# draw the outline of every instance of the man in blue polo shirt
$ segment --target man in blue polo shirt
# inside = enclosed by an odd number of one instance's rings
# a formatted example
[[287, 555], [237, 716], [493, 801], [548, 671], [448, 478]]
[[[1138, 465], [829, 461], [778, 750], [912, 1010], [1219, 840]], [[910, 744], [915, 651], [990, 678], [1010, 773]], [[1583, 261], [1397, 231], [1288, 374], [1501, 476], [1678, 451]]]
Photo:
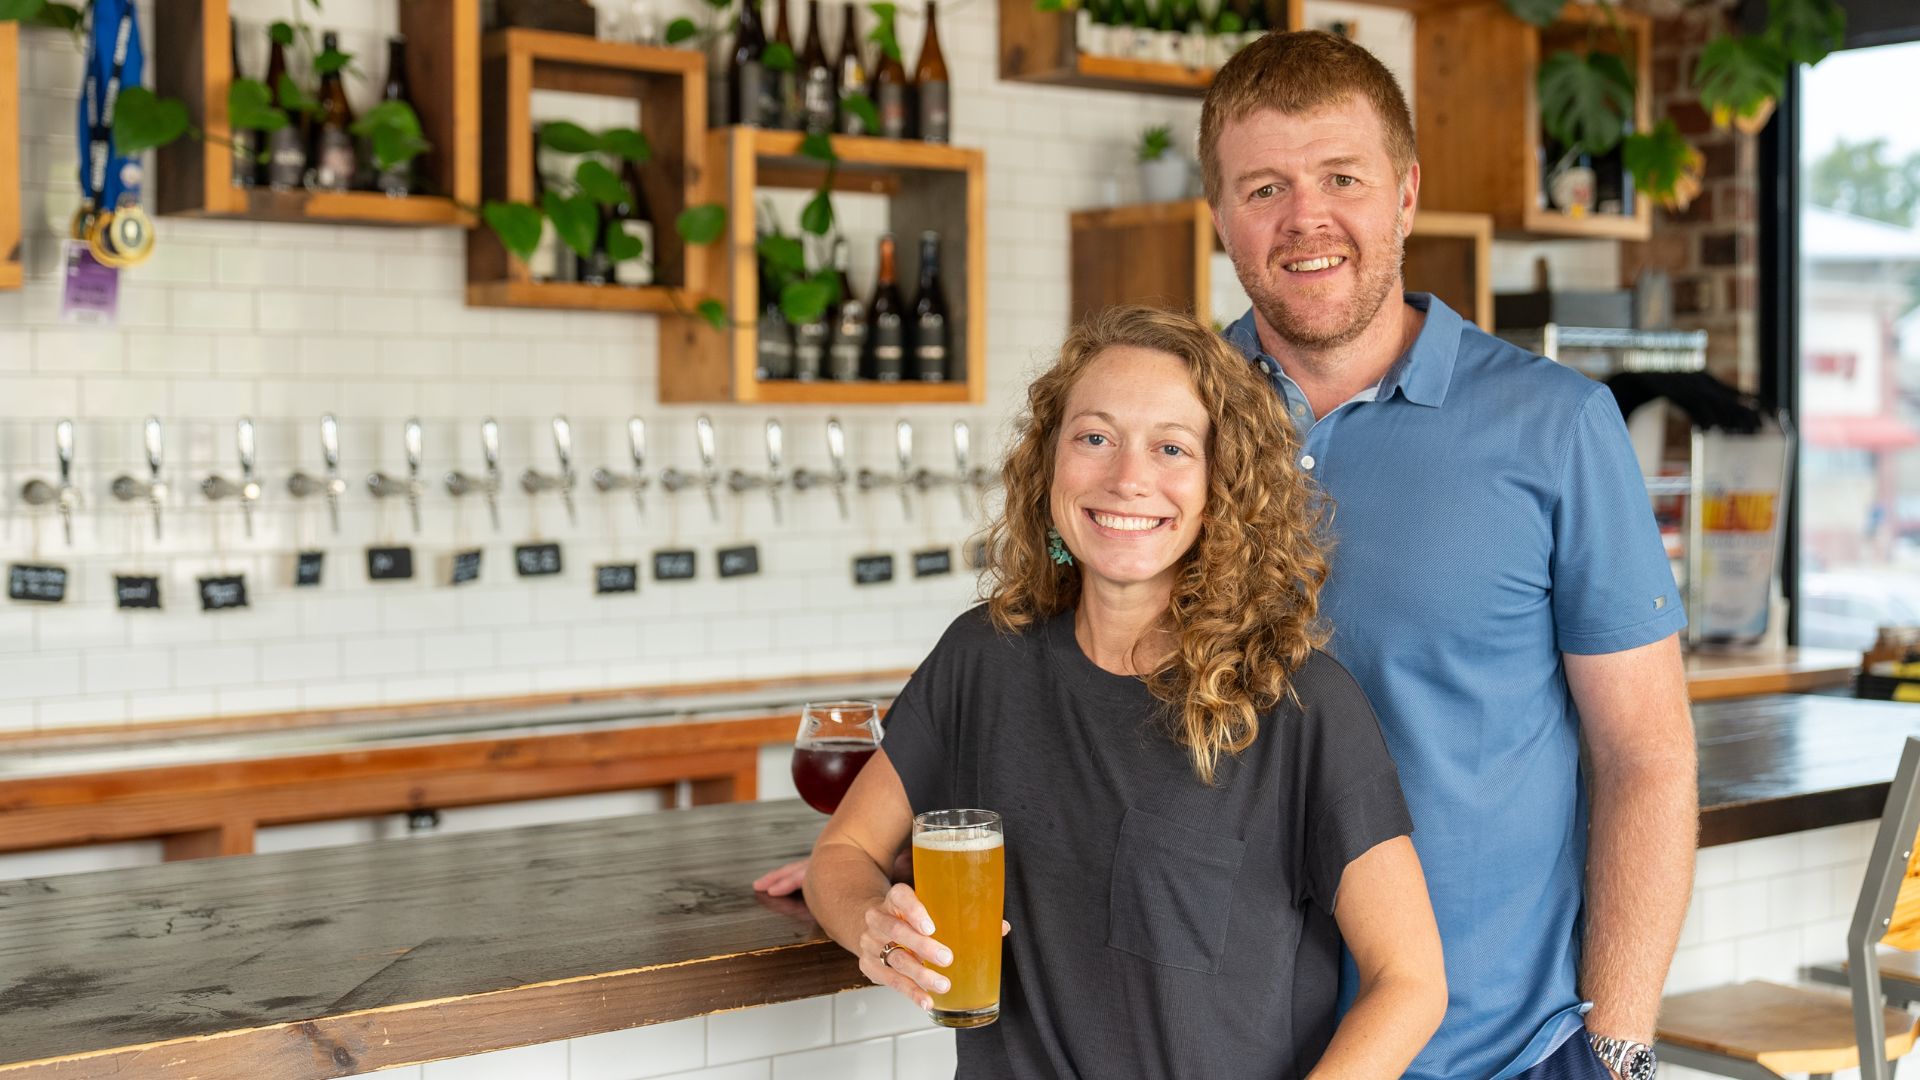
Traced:
[[1215, 225], [1254, 307], [1226, 333], [1283, 396], [1301, 443], [1300, 462], [1332, 500], [1333, 572], [1320, 600], [1333, 632], [1330, 648], [1369, 693], [1400, 771], [1442, 936], [1451, 998], [1443, 1026], [1406, 1075], [1421, 1080], [1654, 1076], [1650, 1049], [1660, 994], [1689, 898], [1697, 812], [1693, 739], [1677, 637], [1685, 619], [1620, 414], [1604, 386], [1485, 334], [1430, 295], [1402, 292], [1401, 261], [1420, 186], [1408, 108], [1393, 76], [1365, 49], [1327, 33], [1273, 33], [1241, 51], [1216, 76], [1203, 107], [1199, 153]]

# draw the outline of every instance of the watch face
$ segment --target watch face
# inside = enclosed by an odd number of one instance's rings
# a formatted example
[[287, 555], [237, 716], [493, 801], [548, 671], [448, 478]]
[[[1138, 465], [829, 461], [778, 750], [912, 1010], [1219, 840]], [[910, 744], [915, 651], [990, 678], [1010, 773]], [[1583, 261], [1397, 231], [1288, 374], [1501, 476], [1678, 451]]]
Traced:
[[1652, 1050], [1643, 1048], [1633, 1052], [1628, 1056], [1626, 1064], [1626, 1080], [1656, 1080], [1656, 1060]]

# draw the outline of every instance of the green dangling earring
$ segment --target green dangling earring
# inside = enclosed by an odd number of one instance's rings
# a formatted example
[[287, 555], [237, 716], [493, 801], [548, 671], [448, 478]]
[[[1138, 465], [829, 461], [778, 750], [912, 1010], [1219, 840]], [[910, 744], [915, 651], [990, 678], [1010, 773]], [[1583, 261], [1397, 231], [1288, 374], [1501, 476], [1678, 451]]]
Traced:
[[1056, 527], [1050, 527], [1047, 531], [1049, 556], [1056, 565], [1065, 566], [1070, 566], [1074, 564], [1074, 557], [1066, 547], [1062, 538]]

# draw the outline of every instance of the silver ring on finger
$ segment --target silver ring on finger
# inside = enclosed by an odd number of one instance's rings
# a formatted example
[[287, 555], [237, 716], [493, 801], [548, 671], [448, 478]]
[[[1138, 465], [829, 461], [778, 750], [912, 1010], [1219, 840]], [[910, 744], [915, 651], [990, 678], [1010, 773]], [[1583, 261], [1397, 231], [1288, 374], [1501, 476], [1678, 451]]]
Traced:
[[890, 957], [893, 952], [904, 947], [898, 943], [890, 941], [883, 948], [880, 954], [880, 961], [883, 966], [891, 967], [890, 961]]

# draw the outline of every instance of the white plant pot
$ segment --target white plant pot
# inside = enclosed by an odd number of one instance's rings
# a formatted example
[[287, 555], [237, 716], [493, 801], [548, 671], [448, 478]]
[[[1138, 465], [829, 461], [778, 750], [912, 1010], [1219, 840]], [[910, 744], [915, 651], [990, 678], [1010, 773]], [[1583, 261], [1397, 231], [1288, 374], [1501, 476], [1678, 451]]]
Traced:
[[1144, 202], [1169, 202], [1186, 198], [1189, 190], [1190, 169], [1187, 160], [1169, 151], [1157, 159], [1139, 163], [1140, 182]]

